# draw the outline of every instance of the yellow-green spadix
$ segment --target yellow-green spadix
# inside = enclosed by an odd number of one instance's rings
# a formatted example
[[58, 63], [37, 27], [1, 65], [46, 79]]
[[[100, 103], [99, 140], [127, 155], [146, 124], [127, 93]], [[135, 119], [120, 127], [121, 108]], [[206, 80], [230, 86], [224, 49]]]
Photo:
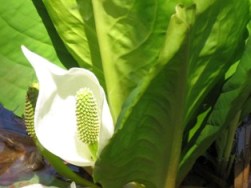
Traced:
[[39, 83], [39, 93], [36, 105], [34, 119], [34, 126], [36, 137], [43, 146], [43, 147], [64, 160], [72, 164], [80, 166], [93, 166], [95, 162], [95, 158], [94, 155], [98, 155], [108, 142], [112, 135], [114, 130], [113, 122], [104, 91], [94, 74], [88, 70], [81, 68], [72, 68], [68, 70], [61, 68], [22, 46], [22, 51], [34, 69]]

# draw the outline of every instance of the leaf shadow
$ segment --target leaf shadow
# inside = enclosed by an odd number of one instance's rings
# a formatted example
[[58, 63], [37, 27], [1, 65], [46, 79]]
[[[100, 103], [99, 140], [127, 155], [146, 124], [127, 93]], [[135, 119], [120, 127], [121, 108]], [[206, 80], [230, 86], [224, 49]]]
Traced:
[[79, 67], [78, 63], [76, 61], [71, 55], [66, 48], [62, 40], [58, 34], [53, 24], [45, 7], [42, 1], [43, 0], [32, 0], [33, 3], [47, 31], [55, 50], [57, 55], [59, 59], [66, 68], [68, 69], [72, 67]]

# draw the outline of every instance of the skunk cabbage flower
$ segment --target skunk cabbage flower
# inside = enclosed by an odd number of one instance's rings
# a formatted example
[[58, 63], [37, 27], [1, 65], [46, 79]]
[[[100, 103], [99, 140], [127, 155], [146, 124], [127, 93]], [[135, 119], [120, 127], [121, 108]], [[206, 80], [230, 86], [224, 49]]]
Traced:
[[34, 129], [36, 137], [43, 146], [45, 148], [55, 155], [72, 164], [79, 166], [93, 166], [95, 162], [96, 158], [112, 136], [114, 129], [113, 122], [104, 91], [93, 73], [83, 68], [72, 68], [68, 70], [65, 70], [51, 63], [47, 60], [28, 50], [26, 47], [22, 46], [22, 51], [34, 69], [39, 83], [39, 92], [36, 104], [34, 118]]

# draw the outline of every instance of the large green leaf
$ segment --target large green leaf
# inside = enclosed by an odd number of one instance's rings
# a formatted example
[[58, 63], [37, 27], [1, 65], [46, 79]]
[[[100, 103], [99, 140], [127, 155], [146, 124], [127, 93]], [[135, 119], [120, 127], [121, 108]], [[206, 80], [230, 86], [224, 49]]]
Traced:
[[[54, 37], [54, 41], [53, 42], [56, 47], [60, 46], [60, 49], [55, 51], [60, 54], [58, 58], [63, 59], [63, 65], [59, 62], [53, 46], [45, 27], [37, 12], [31, 0], [22, 0], [18, 1], [12, 0], [2, 2], [0, 8], [0, 24], [1, 28], [0, 33], [0, 79], [0, 85], [1, 89], [0, 96], [0, 102], [7, 108], [14, 111], [17, 115], [21, 116], [23, 112], [25, 95], [28, 85], [32, 83], [35, 79], [34, 73], [31, 67], [21, 52], [20, 45], [24, 45], [61, 66], [69, 66], [69, 64], [65, 62], [73, 59], [65, 51], [51, 24], [47, 25]], [[37, 4], [35, 5], [39, 8], [41, 14], [45, 14], [44, 10]], [[74, 64], [74, 61], [70, 62]]]
[[[109, 145], [105, 148], [96, 164], [95, 173], [95, 179], [105, 187], [121, 187], [125, 184], [132, 181], [136, 181], [144, 184], [148, 187], [175, 187], [178, 164], [180, 156], [183, 131], [196, 116], [203, 102], [215, 87], [219, 81], [223, 79], [226, 71], [234, 63], [238, 53], [236, 52], [245, 42], [244, 37], [245, 29], [248, 18], [248, 1], [241, 2], [230, 0], [224, 2], [207, 0], [209, 1], [196, 1], [196, 15], [194, 24], [192, 24], [194, 7], [186, 8], [179, 6], [176, 7], [177, 14], [172, 17], [167, 32], [164, 46], [155, 65], [156, 69], [152, 69], [145, 78], [141, 85], [130, 95], [125, 104], [117, 124], [117, 130]], [[195, 155], [195, 157], [185, 162], [193, 164], [193, 163], [199, 155]], [[236, 18], [236, 12], [238, 12], [238, 21]], [[204, 118], [209, 116], [204, 113]], [[183, 171], [187, 172], [188, 167]], [[187, 27], [178, 27], [184, 25]], [[209, 113], [207, 109], [205, 113]]]
[[[121, 109], [122, 104], [128, 95], [136, 86], [148, 72], [156, 61], [163, 45], [166, 29], [171, 15], [174, 11], [175, 1], [160, 0], [136, 1], [109, 0], [99, 1], [92, 1], [96, 26], [97, 34], [102, 60], [103, 67], [108, 93], [108, 97], [111, 105], [113, 117], [116, 120]], [[184, 0], [179, 2], [189, 2], [192, 0]]]
[[97, 75], [100, 81], [104, 84], [103, 79], [104, 81], [103, 75], [98, 42], [97, 39], [94, 19], [92, 9], [92, 5], [90, 0], [83, 0], [85, 1], [77, 0], [61, 0], [57, 1], [43, 0], [43, 2], [58, 33], [67, 48], [77, 62], [78, 66], [90, 69], [92, 71]]
[[[236, 127], [236, 123], [241, 120], [240, 117], [244, 118], [240, 114], [245, 106], [250, 103], [245, 104], [248, 100], [251, 92], [251, 59], [250, 55], [251, 51], [251, 43], [250, 38], [245, 46], [245, 50], [239, 62], [231, 68], [230, 73], [232, 75], [229, 80], [225, 83], [221, 94], [218, 98], [208, 119], [204, 120], [203, 124], [203, 128], [196, 132], [192, 134], [194, 136], [193, 140], [190, 144], [188, 149], [184, 152], [180, 163], [179, 181], [180, 183], [194, 163], [198, 156], [202, 155], [211, 144], [215, 141], [217, 137], [222, 137], [221, 132], [224, 129], [231, 129], [230, 125]], [[236, 6], [232, 6], [232, 12], [238, 11], [240, 13], [236, 18], [236, 14], [232, 14], [232, 21], [237, 21], [243, 25], [247, 24], [249, 20], [248, 11], [249, 10], [245, 7], [249, 7], [248, 0], [244, 2], [236, 2]], [[238, 50], [237, 48], [237, 53], [241, 53], [243, 50], [242, 44]], [[251, 112], [247, 108], [244, 114]], [[226, 144], [222, 149], [223, 149], [222, 154], [226, 148]], [[245, 42], [245, 38], [239, 41]], [[235, 73], [232, 71], [236, 69]], [[233, 143], [226, 143], [229, 145]], [[236, 65], [238, 65], [237, 70]], [[229, 70], [227, 73], [229, 74]]]
[[[246, 0], [242, 3], [229, 0], [223, 5], [216, 1], [213, 3], [212, 1], [202, 2], [198, 0], [193, 0], [197, 3], [198, 13], [195, 26], [193, 29], [193, 37], [200, 38], [192, 42], [191, 51], [191, 62], [189, 70], [188, 84], [193, 87], [188, 87], [187, 98], [187, 115], [186, 120], [190, 120], [195, 115], [197, 108], [202, 102], [210, 90], [223, 79], [223, 76], [228, 69], [240, 56], [243, 51], [243, 47], [245, 42], [245, 28], [248, 21], [248, 8], [247, 10], [248, 3]], [[239, 10], [243, 10], [237, 14], [233, 13]], [[211, 17], [210, 19], [206, 19], [207, 16]], [[203, 13], [199, 11], [203, 9]]]
[[[149, 77], [137, 88], [131, 96], [129, 101], [136, 104], [132, 106], [130, 103], [126, 105], [127, 110], [132, 110], [128, 118], [119, 122], [125, 121], [125, 126], [115, 134], [110, 145], [104, 151], [96, 165], [95, 178], [105, 187], [123, 187], [124, 184], [135, 180], [146, 185], [146, 187], [164, 187], [167, 170], [171, 173], [167, 182], [170, 186], [174, 186], [178, 160], [181, 145], [183, 125], [183, 118], [184, 109], [179, 109], [175, 106], [184, 106], [186, 77], [187, 65], [186, 58], [187, 46], [187, 38], [186, 34], [193, 19], [194, 7], [190, 9], [184, 9], [179, 6], [179, 13], [172, 17], [167, 34], [166, 45], [175, 40], [175, 44], [172, 45], [172, 49], [159, 59], [163, 64], [152, 70]], [[174, 125], [166, 126], [168, 120]], [[168, 133], [173, 133], [166, 136], [156, 136]], [[122, 117], [128, 115], [126, 111]], [[120, 147], [116, 147], [115, 143], [119, 144]], [[172, 80], [167, 78], [171, 76]], [[103, 177], [104, 172], [107, 173]], [[169, 80], [169, 82], [164, 81]]]

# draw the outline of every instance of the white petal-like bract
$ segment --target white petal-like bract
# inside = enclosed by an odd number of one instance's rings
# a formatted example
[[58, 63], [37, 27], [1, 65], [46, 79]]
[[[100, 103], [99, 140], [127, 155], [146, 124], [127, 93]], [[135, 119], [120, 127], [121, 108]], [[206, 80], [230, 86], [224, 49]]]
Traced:
[[34, 69], [39, 83], [39, 93], [36, 105], [34, 121], [35, 131], [38, 140], [46, 149], [69, 163], [80, 166], [93, 166], [95, 162], [92, 158], [88, 146], [79, 140], [76, 121], [76, 101], [75, 96], [78, 90], [82, 88], [87, 88], [91, 90], [95, 96], [98, 107], [98, 111], [100, 119], [100, 128], [98, 142], [98, 154], [107, 143], [113, 134], [114, 128], [111, 115], [104, 91], [95, 75], [88, 70], [81, 68], [72, 68], [68, 70], [59, 67], [40, 56], [30, 51], [26, 47], [22, 46], [22, 51]]

